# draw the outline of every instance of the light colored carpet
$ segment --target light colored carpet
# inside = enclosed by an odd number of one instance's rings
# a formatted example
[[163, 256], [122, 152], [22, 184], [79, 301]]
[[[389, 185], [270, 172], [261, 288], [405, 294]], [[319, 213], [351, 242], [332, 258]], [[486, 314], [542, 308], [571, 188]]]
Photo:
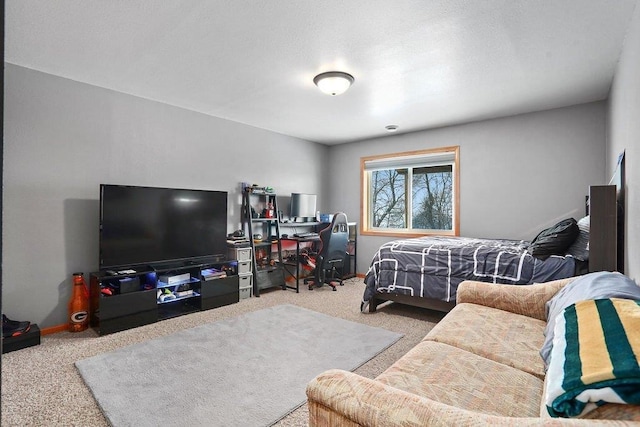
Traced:
[[199, 326], [76, 362], [77, 367], [113, 427], [198, 426], [270, 426], [306, 401], [306, 383], [330, 367], [352, 371], [401, 338], [401, 334], [330, 316], [293, 305], [284, 304]]
[[[88, 426], [105, 427], [109, 425], [88, 388], [84, 383], [74, 364], [77, 361], [122, 348], [129, 345], [168, 335], [178, 331], [281, 304], [292, 304], [332, 316], [390, 330], [404, 335], [401, 339], [355, 371], [361, 375], [374, 378], [419, 342], [444, 315], [423, 309], [393, 304], [381, 306], [375, 314], [364, 314], [359, 311], [360, 303], [364, 290], [362, 279], [350, 279], [335, 292], [326, 287], [309, 291], [302, 286], [299, 295], [290, 290], [273, 289], [261, 291], [261, 297], [242, 300], [236, 304], [166, 320], [154, 324], [100, 337], [91, 329], [77, 334], [65, 332], [42, 337], [41, 345], [2, 355], [1, 426]], [[277, 427], [306, 426], [308, 422], [308, 410], [305, 404], [276, 423]]]

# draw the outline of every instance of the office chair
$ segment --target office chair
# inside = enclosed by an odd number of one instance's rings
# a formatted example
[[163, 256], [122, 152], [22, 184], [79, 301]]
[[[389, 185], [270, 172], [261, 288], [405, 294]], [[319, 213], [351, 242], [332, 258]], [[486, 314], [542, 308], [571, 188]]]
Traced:
[[308, 285], [309, 290], [327, 284], [332, 287], [332, 291], [336, 291], [336, 282], [343, 286], [342, 278], [337, 276], [338, 268], [342, 274], [342, 268], [344, 264], [349, 236], [349, 231], [347, 221], [347, 217], [345, 213], [340, 212], [335, 214], [329, 226], [319, 232], [321, 247], [315, 259], [315, 268], [313, 272], [313, 276], [304, 279], [304, 283]]

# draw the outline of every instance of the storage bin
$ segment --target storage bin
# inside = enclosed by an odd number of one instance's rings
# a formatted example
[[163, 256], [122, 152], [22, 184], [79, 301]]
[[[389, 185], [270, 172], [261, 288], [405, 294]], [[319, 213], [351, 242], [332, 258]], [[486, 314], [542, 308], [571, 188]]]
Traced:
[[256, 280], [258, 289], [262, 289], [279, 286], [283, 287], [285, 286], [284, 273], [283, 269], [280, 268], [276, 269], [272, 268], [270, 269], [259, 270], [257, 273], [257, 277], [253, 279]]
[[248, 286], [250, 287], [240, 288], [239, 291], [239, 298], [240, 300], [250, 298], [252, 295], [252, 286]]
[[244, 248], [229, 248], [229, 255], [228, 253], [229, 259], [236, 260], [239, 262], [250, 261], [251, 261], [251, 249], [250, 247], [246, 247]]
[[251, 261], [239, 261], [238, 264], [238, 274], [243, 274], [250, 273], [252, 272], [252, 268]]
[[253, 275], [250, 273], [243, 273], [245, 274], [240, 274], [238, 275], [239, 281], [239, 288], [253, 287]]

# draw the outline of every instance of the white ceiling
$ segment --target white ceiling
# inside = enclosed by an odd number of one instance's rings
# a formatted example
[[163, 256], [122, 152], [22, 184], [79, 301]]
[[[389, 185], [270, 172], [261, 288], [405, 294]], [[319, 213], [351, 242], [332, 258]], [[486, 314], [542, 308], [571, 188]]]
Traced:
[[[396, 124], [405, 132], [606, 99], [636, 0], [333, 0], [313, 1], [291, 0], [6, 0], [6, 62], [273, 131], [329, 145], [386, 135], [385, 125]], [[311, 80], [317, 73], [334, 70], [346, 71], [355, 77], [355, 84], [344, 95], [332, 97], [319, 92]]]

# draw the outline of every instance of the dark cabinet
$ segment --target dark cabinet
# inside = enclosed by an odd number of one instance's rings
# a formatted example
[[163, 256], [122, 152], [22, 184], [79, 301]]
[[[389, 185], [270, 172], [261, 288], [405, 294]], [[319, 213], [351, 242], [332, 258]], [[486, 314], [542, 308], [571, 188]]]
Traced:
[[168, 268], [159, 268], [151, 266], [137, 266], [130, 269], [116, 272], [95, 272], [90, 274], [90, 325], [102, 335], [152, 323], [161, 320], [193, 312], [228, 305], [239, 301], [239, 294], [237, 270], [237, 261], [187, 264]]
[[201, 285], [201, 309], [205, 310], [235, 303], [239, 301], [239, 279], [238, 275], [235, 275], [222, 278], [215, 278], [203, 281]]

